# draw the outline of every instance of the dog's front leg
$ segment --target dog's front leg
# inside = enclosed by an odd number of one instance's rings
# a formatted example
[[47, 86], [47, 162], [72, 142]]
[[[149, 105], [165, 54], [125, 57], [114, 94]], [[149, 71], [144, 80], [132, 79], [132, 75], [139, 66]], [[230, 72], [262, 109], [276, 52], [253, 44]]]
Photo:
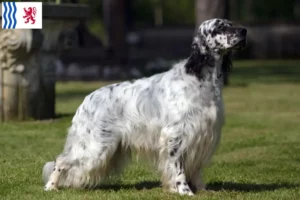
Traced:
[[183, 159], [181, 158], [178, 159], [174, 161], [175, 175], [174, 173], [175, 178], [173, 183], [173, 187], [177, 189], [176, 190], [179, 194], [183, 195], [187, 195], [191, 196], [194, 195], [194, 194], [190, 188], [187, 182], [185, 173], [183, 165]]
[[206, 188], [206, 186], [203, 180], [201, 171], [199, 168], [199, 170], [195, 172], [193, 176], [192, 175], [190, 183], [192, 188], [193, 190], [194, 188], [195, 192], [202, 190], [205, 190]]
[[194, 195], [194, 194], [187, 183], [186, 176], [184, 168], [184, 159], [182, 155], [182, 149], [181, 144], [182, 142], [178, 139], [170, 139], [168, 142], [168, 153], [167, 160], [165, 168], [165, 176], [167, 173], [169, 188], [171, 192], [176, 192], [182, 195], [190, 195], [190, 196]]

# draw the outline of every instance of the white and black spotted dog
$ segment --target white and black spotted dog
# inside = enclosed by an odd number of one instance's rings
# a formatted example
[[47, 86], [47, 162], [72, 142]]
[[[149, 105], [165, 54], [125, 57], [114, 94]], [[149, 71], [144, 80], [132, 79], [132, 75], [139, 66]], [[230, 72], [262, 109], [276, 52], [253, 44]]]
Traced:
[[46, 191], [64, 187], [83, 188], [96, 186], [109, 175], [113, 174], [124, 165], [126, 160], [130, 159], [130, 150], [133, 148], [139, 151], [147, 153], [156, 159], [163, 186], [170, 191], [182, 194], [193, 195], [195, 191], [205, 189], [205, 185], [202, 179], [203, 168], [207, 165], [219, 144], [221, 133], [221, 128], [224, 122], [224, 112], [222, 96], [222, 73], [226, 72], [231, 65], [229, 57], [232, 50], [238, 50], [245, 46], [247, 30], [243, 28], [233, 26], [230, 21], [223, 19], [211, 19], [201, 24], [193, 41], [190, 56], [186, 59], [174, 65], [169, 71], [131, 82], [124, 82], [103, 87], [95, 91], [87, 96], [77, 110], [72, 122], [63, 151], [54, 161], [46, 163], [43, 170]]

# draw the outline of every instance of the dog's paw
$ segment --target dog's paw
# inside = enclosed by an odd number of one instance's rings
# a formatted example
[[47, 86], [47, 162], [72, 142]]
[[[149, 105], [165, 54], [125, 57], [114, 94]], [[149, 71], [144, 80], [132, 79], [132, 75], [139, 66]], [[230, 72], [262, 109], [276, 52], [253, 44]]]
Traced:
[[196, 187], [197, 191], [206, 191], [206, 185], [204, 184], [200, 184], [202, 185], [197, 185]]
[[199, 182], [195, 184], [193, 184], [193, 185], [196, 191], [205, 191], [206, 189], [206, 184], [202, 183], [203, 182]]
[[189, 189], [182, 189], [178, 190], [178, 192], [181, 196], [182, 195], [194, 196], [194, 193]]
[[177, 191], [180, 195], [184, 195], [193, 196], [194, 194], [190, 188], [189, 188], [188, 184], [184, 182], [185, 183], [178, 184], [177, 182]]
[[53, 184], [49, 183], [48, 182], [44, 188], [44, 191], [58, 191], [57, 187]]

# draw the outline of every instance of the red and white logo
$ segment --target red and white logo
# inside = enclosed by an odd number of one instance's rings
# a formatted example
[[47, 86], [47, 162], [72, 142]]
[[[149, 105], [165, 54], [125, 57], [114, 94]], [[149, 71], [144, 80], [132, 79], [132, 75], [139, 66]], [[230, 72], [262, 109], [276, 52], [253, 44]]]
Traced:
[[31, 24], [35, 24], [36, 20], [35, 21], [36, 11], [36, 7], [29, 7], [26, 9], [27, 8], [23, 8], [25, 15], [22, 17], [26, 19], [26, 21], [24, 23], [26, 24], [30, 22], [31, 20]]

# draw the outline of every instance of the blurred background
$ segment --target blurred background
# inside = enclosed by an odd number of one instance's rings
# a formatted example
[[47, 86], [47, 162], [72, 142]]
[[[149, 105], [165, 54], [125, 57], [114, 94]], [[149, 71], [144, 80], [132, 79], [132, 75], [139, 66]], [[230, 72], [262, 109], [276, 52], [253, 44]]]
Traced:
[[63, 53], [57, 63], [57, 78], [62, 81], [75, 80], [97, 80], [101, 79], [110, 80], [117, 80], [147, 76], [168, 69], [172, 63], [188, 56], [193, 35], [199, 24], [204, 20], [216, 17], [227, 18], [239, 24], [248, 28], [249, 34], [247, 49], [235, 55], [235, 59], [252, 60], [278, 60], [297, 59], [300, 55], [300, 22], [300, 0], [186, 0], [68, 0], [42, 1], [60, 4], [84, 4], [89, 5], [90, 15], [88, 19], [81, 22], [73, 32], [64, 34], [64, 44], [68, 50]]

